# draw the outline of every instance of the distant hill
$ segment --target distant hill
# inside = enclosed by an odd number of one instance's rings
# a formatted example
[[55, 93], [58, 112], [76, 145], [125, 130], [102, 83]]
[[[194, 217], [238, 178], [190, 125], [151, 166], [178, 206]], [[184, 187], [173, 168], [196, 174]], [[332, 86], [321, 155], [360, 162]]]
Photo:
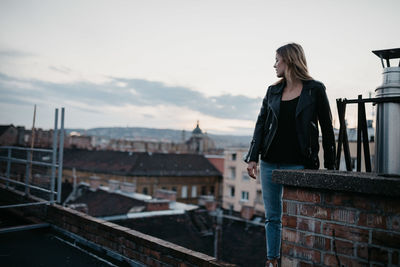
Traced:
[[[191, 136], [191, 131], [166, 129], [143, 128], [139, 127], [103, 127], [105, 128], [79, 129], [66, 129], [68, 134], [74, 131], [83, 135], [96, 136], [100, 136], [112, 139], [128, 139], [145, 140], [168, 141], [176, 143], [188, 140]], [[208, 136], [214, 140], [217, 147], [222, 148], [237, 146], [242, 147], [248, 147], [251, 140], [251, 136], [218, 135], [214, 134], [208, 134]]]

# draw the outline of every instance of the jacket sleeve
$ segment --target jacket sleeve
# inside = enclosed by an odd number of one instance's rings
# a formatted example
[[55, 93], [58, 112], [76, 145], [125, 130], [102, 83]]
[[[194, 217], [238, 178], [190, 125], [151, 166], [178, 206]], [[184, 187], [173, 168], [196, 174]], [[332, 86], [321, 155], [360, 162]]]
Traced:
[[264, 135], [264, 123], [265, 123], [268, 104], [268, 101], [269, 87], [265, 96], [263, 100], [261, 108], [257, 118], [252, 140], [250, 146], [249, 150], [244, 160], [246, 163], [253, 161], [258, 162], [259, 158], [259, 153]]
[[328, 99], [326, 94], [326, 90], [325, 86], [321, 82], [321, 87], [318, 91], [317, 109], [318, 115], [318, 119], [321, 127], [322, 135], [322, 140], [324, 156], [324, 167], [328, 169], [333, 170], [335, 166], [335, 150], [336, 152], [335, 138], [332, 123], [332, 117]]

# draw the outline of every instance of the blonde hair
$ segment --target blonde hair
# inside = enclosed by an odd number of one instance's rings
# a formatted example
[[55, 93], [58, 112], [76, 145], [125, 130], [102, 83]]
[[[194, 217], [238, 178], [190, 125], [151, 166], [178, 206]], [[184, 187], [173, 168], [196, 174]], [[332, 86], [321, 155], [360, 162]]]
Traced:
[[[282, 58], [288, 68], [288, 75], [292, 78], [297, 78], [301, 80], [311, 80], [312, 78], [308, 72], [307, 64], [303, 48], [298, 44], [294, 43], [290, 43], [280, 47], [276, 51]], [[278, 82], [280, 82], [286, 78], [284, 78]]]

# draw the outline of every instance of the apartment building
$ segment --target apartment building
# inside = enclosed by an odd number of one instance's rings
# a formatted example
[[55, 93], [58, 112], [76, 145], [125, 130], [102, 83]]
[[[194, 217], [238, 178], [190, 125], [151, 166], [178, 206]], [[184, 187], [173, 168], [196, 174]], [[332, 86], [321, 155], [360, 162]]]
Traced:
[[80, 149], [66, 149], [64, 152], [64, 166], [63, 175], [64, 179], [72, 180], [73, 176], [77, 176], [77, 182], [89, 182], [91, 178], [96, 177], [98, 178], [100, 185], [106, 185], [111, 180], [119, 181], [120, 185], [126, 185], [134, 187], [132, 191], [148, 195], [154, 195], [158, 189], [171, 190], [176, 192], [176, 200], [188, 204], [197, 204], [200, 196], [205, 195], [213, 195], [215, 200], [220, 200], [220, 189], [222, 177], [221, 173], [202, 155], [194, 154], [179, 154], [132, 152], [106, 151], [92, 151]]
[[223, 183], [223, 208], [229, 210], [240, 212], [243, 206], [247, 206], [254, 207], [255, 214], [263, 215], [264, 211], [261, 188], [259, 177], [259, 170], [258, 172], [256, 181], [247, 175], [247, 164], [243, 161], [243, 157], [247, 152], [247, 148], [227, 148], [224, 153], [225, 161]]

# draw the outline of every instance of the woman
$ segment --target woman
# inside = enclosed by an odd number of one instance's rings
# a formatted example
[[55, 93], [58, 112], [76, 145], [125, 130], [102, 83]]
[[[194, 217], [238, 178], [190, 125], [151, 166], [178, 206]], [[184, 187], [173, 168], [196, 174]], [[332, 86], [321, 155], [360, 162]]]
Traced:
[[335, 161], [335, 142], [330, 109], [324, 86], [321, 82], [313, 80], [308, 73], [304, 52], [301, 46], [295, 43], [291, 43], [276, 49], [276, 61], [274, 65], [277, 77], [281, 78], [278, 82], [268, 88], [266, 95], [263, 100], [261, 109], [257, 120], [251, 145], [245, 160], [248, 164], [247, 170], [250, 177], [256, 178], [258, 157], [261, 155], [260, 172], [266, 219], [265, 227], [266, 231], [267, 259], [266, 266], [272, 267], [278, 266], [278, 260], [280, 256], [282, 221], [282, 185], [272, 182], [271, 178], [273, 169], [319, 169], [318, 153], [319, 149], [319, 138], [318, 121], [321, 127], [324, 156], [324, 167], [333, 170]]

